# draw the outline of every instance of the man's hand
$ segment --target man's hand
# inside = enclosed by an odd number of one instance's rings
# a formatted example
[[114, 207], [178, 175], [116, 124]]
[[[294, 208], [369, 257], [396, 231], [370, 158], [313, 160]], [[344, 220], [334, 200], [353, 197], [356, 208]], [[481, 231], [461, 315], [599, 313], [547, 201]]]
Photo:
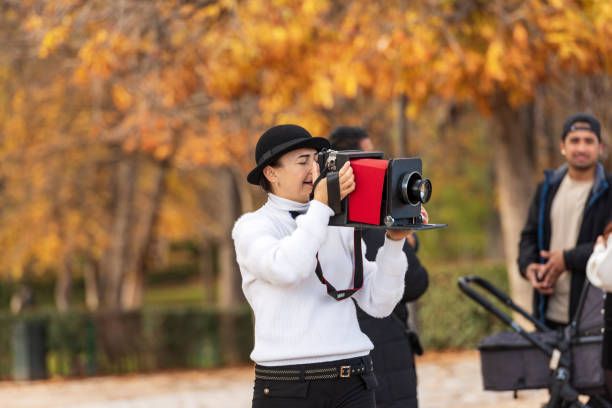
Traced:
[[[339, 173], [340, 197], [341, 201], [343, 199], [355, 190], [355, 182], [352, 168], [347, 161], [340, 170]], [[314, 192], [314, 199], [321, 202], [326, 205], [328, 205], [327, 181], [325, 177], [316, 185]], [[317, 162], [315, 161], [312, 169], [313, 183], [320, 176], [320, 170]]]
[[563, 250], [559, 249], [554, 251], [541, 251], [539, 255], [548, 260], [541, 270], [541, 274], [542, 284], [544, 288], [553, 288], [561, 274], [565, 272], [566, 268], [564, 259]]
[[549, 287], [544, 287], [542, 282], [539, 279], [541, 271], [544, 266], [543, 264], [536, 263], [532, 263], [527, 266], [525, 273], [525, 276], [535, 289], [540, 293], [545, 295], [549, 295], [553, 293], [553, 288]]

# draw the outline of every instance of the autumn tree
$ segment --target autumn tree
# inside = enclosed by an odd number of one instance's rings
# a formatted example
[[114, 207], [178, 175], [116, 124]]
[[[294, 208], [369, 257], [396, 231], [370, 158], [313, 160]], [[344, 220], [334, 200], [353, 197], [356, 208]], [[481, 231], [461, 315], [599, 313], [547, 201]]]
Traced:
[[[7, 203], [15, 222], [37, 216], [36, 238], [21, 242], [15, 226], [6, 229], [7, 256], [24, 260], [28, 251], [40, 251], [46, 241], [62, 245], [71, 234], [84, 234], [88, 240], [76, 246], [97, 264], [103, 301], [108, 307], [131, 307], [139, 303], [143, 266], [160, 219], [170, 170], [196, 165], [227, 169], [230, 202], [248, 196], [240, 174], [250, 167], [254, 141], [263, 129], [275, 123], [296, 122], [318, 135], [325, 135], [342, 108], [360, 106], [353, 118], [377, 123], [388, 114], [390, 105], [400, 106], [396, 119], [399, 129], [407, 128], [403, 118], [414, 119], [431, 100], [447, 100], [451, 105], [474, 104], [489, 121], [509, 277], [517, 294], [516, 245], [534, 183], [537, 118], [533, 103], [543, 86], [573, 75], [610, 75], [611, 67], [612, 6], [609, 1], [518, 0], [514, 1], [361, 1], [341, 2], [320, 0], [202, 1], [111, 2], [70, 0], [45, 2], [31, 1], [8, 3], [9, 29], [28, 33], [26, 46], [11, 52], [5, 67], [21, 79], [3, 94], [4, 113], [13, 120], [3, 122], [3, 134], [32, 135], [9, 143], [4, 151], [17, 156], [22, 169], [37, 168], [29, 157], [36, 141], [44, 149], [70, 140], [74, 156], [87, 156], [82, 169], [70, 160], [74, 174], [91, 174], [86, 185], [92, 194], [78, 194], [74, 182], [59, 183], [72, 195], [82, 224], [62, 221], [53, 229], [49, 220], [70, 219], [63, 201], [56, 211], [10, 207], [24, 197], [19, 188], [32, 195], [43, 188], [30, 181], [20, 185], [15, 170], [6, 168]], [[38, 111], [47, 97], [64, 126], [55, 126], [56, 118]], [[224, 218], [228, 224], [245, 205], [224, 207], [235, 212]], [[43, 165], [39, 171], [53, 180], [62, 180]], [[29, 103], [38, 91], [39, 104]], [[227, 295], [236, 298], [236, 286]], [[96, 220], [81, 215], [96, 214]]]
[[523, 298], [522, 304], [528, 307], [529, 290], [525, 290], [516, 270], [517, 243], [535, 181], [536, 155], [534, 100], [542, 87], [571, 75], [608, 76], [612, 73], [612, 46], [608, 40], [612, 31], [612, 4], [608, 1], [551, 1], [529, 0], [481, 2], [483, 1], [352, 2], [247, 2], [235, 8], [245, 23], [233, 35], [244, 39], [254, 64], [258, 64], [260, 71], [260, 104], [267, 115], [289, 119], [299, 118], [317, 133], [325, 127], [325, 118], [317, 117], [318, 108], [332, 109], [338, 100], [366, 95], [388, 103], [404, 98], [408, 102], [404, 114], [413, 119], [433, 96], [457, 103], [473, 103], [489, 119], [501, 218], [509, 276], [515, 297]]
[[[611, 2], [533, 1], [495, 2], [474, 2], [449, 2], [443, 7], [416, 7], [419, 16], [426, 17], [421, 23], [430, 28], [438, 46], [429, 48], [434, 52], [425, 64], [425, 72], [418, 76], [427, 90], [423, 96], [434, 94], [458, 101], [473, 101], [491, 121], [491, 132], [502, 226], [509, 276], [515, 298], [522, 299], [522, 304], [529, 307], [530, 291], [519, 277], [516, 266], [518, 239], [532, 194], [537, 166], [534, 101], [540, 88], [569, 74], [594, 75], [610, 75], [612, 71], [612, 48], [606, 39], [612, 32], [612, 6]], [[416, 88], [410, 93], [416, 108], [423, 99]]]
[[229, 105], [224, 95], [215, 97], [207, 91], [216, 81], [224, 82], [225, 72], [217, 78], [209, 74], [210, 59], [214, 56], [215, 39], [228, 29], [222, 7], [214, 3], [150, 2], [123, 1], [115, 4], [102, 1], [32, 2], [11, 3], [6, 10], [18, 28], [12, 33], [26, 46], [7, 55], [5, 67], [16, 74], [7, 85], [6, 115], [10, 120], [2, 121], [6, 158], [13, 157], [14, 167], [3, 169], [7, 192], [3, 209], [10, 215], [2, 228], [7, 263], [18, 272], [23, 262], [33, 259], [59, 270], [62, 266], [78, 262], [88, 264], [90, 304], [108, 309], [139, 307], [142, 301], [143, 275], [148, 254], [156, 235], [165, 233], [159, 228], [161, 210], [168, 185], [168, 175], [171, 170], [199, 166], [215, 167], [231, 163], [233, 155], [240, 157], [246, 148], [243, 127], [248, 121], [233, 123], [234, 109], [244, 109], [244, 104]]

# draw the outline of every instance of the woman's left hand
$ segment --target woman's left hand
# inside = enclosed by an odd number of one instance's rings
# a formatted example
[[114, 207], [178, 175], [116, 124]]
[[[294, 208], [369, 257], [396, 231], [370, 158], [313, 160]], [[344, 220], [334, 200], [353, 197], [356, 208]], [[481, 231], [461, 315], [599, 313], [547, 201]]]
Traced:
[[422, 223], [424, 224], [428, 224], [429, 219], [428, 214], [425, 208], [421, 204], [421, 209]]
[[[387, 230], [386, 233], [388, 238], [392, 240], [400, 240], [404, 238], [408, 238], [412, 235], [414, 231], [410, 230]], [[421, 205], [421, 215], [423, 224], [427, 224], [429, 220], [428, 214], [425, 208]]]

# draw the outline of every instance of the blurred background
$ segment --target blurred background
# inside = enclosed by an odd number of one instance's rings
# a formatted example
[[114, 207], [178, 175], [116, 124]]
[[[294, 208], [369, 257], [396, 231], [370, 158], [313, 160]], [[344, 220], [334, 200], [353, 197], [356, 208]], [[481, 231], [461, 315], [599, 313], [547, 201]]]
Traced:
[[[486, 335], [503, 327], [456, 290], [457, 277], [469, 274], [485, 276], [528, 308], [531, 296], [515, 266], [518, 239], [536, 183], [543, 178], [542, 171], [562, 164], [558, 145], [564, 118], [576, 112], [590, 112], [600, 119], [606, 147], [612, 128], [612, 1], [533, 0], [493, 1], [469, 0], [372, 1], [216, 0], [1, 0], [0, 5], [0, 380], [93, 375], [246, 364], [252, 347], [252, 317], [243, 297], [230, 232], [237, 217], [262, 205], [266, 195], [246, 182], [246, 174], [254, 165], [254, 145], [263, 131], [276, 124], [295, 123], [324, 138], [336, 126], [349, 125], [367, 128], [377, 148], [390, 157], [422, 157], [425, 175], [433, 181], [433, 198], [427, 206], [432, 223], [449, 223], [448, 228], [420, 233], [420, 257], [430, 274], [430, 288], [418, 304], [418, 327], [426, 350], [472, 348]], [[604, 165], [612, 169], [606, 150]]]

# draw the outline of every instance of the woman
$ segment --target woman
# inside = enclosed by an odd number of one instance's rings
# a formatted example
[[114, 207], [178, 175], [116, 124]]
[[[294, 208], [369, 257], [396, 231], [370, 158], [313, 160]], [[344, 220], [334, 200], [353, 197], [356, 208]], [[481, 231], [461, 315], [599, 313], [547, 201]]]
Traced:
[[[280, 125], [270, 129], [261, 136], [256, 147], [256, 168], [246, 177], [250, 183], [262, 186], [268, 193], [268, 201], [257, 211], [243, 215], [236, 223], [233, 230], [237, 259], [243, 279], [243, 290], [255, 316], [255, 345], [250, 358], [256, 362], [253, 407], [319, 407], [368, 408], [375, 406], [373, 388], [376, 382], [369, 353], [373, 346], [367, 336], [360, 331], [354, 303], [345, 299], [352, 297], [363, 310], [374, 316], [382, 317], [390, 314], [402, 295], [407, 261], [402, 249], [408, 231], [389, 231], [374, 263], [367, 261], [360, 250], [361, 238], [355, 239], [353, 228], [327, 226], [333, 212], [327, 205], [327, 189], [325, 180], [317, 184], [313, 192], [313, 183], [320, 173], [315, 160], [316, 152], [329, 145], [326, 139], [313, 137], [304, 129], [295, 125]], [[343, 199], [356, 188], [351, 166], [347, 163], [339, 172], [340, 195]], [[358, 285], [361, 271], [363, 276], [362, 285]]]
[[606, 291], [604, 323], [605, 324], [602, 356], [602, 365], [606, 373], [606, 385], [608, 392], [609, 399], [612, 400], [612, 297], [609, 292], [612, 292], [612, 221], [607, 226], [603, 235], [598, 237], [594, 250], [587, 264], [587, 276], [592, 284]]

